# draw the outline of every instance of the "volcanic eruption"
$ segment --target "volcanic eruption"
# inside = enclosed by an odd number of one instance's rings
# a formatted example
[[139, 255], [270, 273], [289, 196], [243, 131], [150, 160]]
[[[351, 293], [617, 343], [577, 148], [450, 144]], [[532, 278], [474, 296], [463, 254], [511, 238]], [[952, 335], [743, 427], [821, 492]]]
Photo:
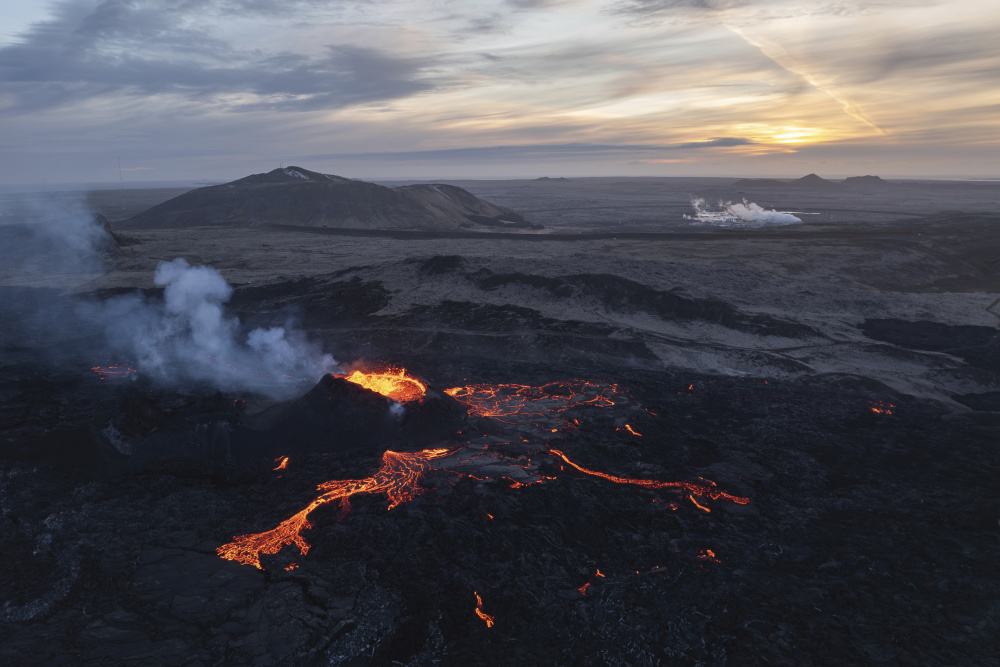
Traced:
[[[278, 554], [285, 546], [295, 546], [304, 557], [311, 548], [302, 532], [314, 527], [308, 516], [323, 504], [339, 502], [341, 518], [349, 512], [351, 497], [360, 494], [386, 495], [388, 511], [410, 501], [428, 491], [424, 484], [427, 473], [434, 471], [450, 473], [452, 485], [456, 479], [467, 476], [480, 481], [489, 480], [506, 482], [512, 489], [554, 480], [556, 476], [543, 474], [543, 468], [565, 470], [565, 465], [578, 472], [618, 484], [634, 486], [653, 491], [666, 491], [689, 499], [693, 505], [705, 512], [712, 511], [705, 504], [708, 500], [747, 504], [750, 499], [722, 491], [710, 480], [676, 482], [624, 477], [590, 469], [575, 462], [562, 450], [549, 447], [548, 440], [556, 434], [569, 435], [578, 427], [578, 421], [564, 415], [570, 408], [599, 409], [630, 400], [616, 385], [584, 380], [570, 380], [537, 387], [513, 384], [477, 384], [446, 389], [444, 393], [464, 403], [471, 414], [492, 419], [501, 424], [514, 427], [506, 437], [516, 436], [525, 444], [524, 434], [542, 436], [533, 455], [512, 455], [496, 437], [480, 437], [414, 452], [384, 451], [379, 469], [365, 478], [327, 481], [316, 488], [321, 493], [304, 508], [269, 531], [235, 536], [232, 542], [217, 548], [219, 557], [263, 569], [260, 556]], [[427, 385], [400, 368], [369, 373], [355, 371], [346, 379], [392, 399], [419, 403], [427, 391]], [[481, 613], [481, 601], [476, 612], [491, 626], [492, 618]]]

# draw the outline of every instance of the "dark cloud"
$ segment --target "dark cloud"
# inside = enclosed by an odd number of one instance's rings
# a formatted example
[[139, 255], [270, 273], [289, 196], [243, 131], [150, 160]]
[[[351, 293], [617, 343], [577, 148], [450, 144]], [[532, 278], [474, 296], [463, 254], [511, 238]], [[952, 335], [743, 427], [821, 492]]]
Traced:
[[[220, 4], [202, 0], [163, 0], [159, 2], [137, 3], [124, 0], [104, 0], [95, 4], [76, 0], [58, 5], [54, 19], [35, 25], [19, 42], [0, 49], [0, 101], [7, 112], [28, 112], [115, 93], [142, 95], [172, 94], [235, 108], [278, 108], [307, 110], [394, 99], [435, 86], [426, 74], [431, 60], [398, 57], [377, 49], [345, 45], [330, 46], [324, 55], [312, 58], [292, 53], [269, 54], [236, 46], [215, 38], [195, 25], [200, 12], [243, 9], [259, 13], [278, 9], [279, 3], [266, 0], [227, 1]], [[249, 102], [223, 103], [220, 96], [234, 93], [251, 94], [259, 99]]]

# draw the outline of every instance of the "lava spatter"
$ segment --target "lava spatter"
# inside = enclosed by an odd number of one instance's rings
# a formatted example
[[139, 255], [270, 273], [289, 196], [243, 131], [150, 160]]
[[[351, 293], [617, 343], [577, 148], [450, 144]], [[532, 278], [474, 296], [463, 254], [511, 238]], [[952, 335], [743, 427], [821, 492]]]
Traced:
[[409, 374], [405, 369], [388, 367], [379, 370], [367, 372], [356, 370], [344, 377], [345, 379], [401, 403], [419, 400], [423, 398], [426, 393], [427, 385]]

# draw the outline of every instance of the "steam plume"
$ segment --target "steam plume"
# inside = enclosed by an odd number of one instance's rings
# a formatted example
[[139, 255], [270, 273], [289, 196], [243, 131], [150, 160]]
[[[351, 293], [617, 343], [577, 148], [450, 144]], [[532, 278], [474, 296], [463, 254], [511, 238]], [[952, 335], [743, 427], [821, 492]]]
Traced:
[[116, 245], [114, 238], [101, 219], [80, 202], [73, 200], [39, 199], [24, 198], [6, 201], [0, 226], [0, 258], [3, 277], [27, 280], [53, 276], [96, 272], [102, 269], [106, 252]]
[[716, 210], [712, 210], [707, 207], [704, 198], [693, 198], [691, 203], [694, 210], [694, 215], [685, 215], [684, 218], [699, 223], [723, 227], [759, 227], [771, 225], [786, 225], [803, 223], [801, 219], [790, 213], [765, 209], [757, 204], [743, 199], [740, 203], [719, 202]]
[[89, 321], [102, 324], [112, 350], [132, 361], [137, 371], [165, 384], [204, 382], [223, 390], [249, 390], [277, 397], [294, 393], [301, 382], [313, 380], [337, 367], [332, 355], [323, 353], [300, 332], [280, 327], [254, 329], [243, 339], [239, 320], [226, 316], [224, 306], [233, 291], [216, 269], [208, 266], [193, 267], [181, 257], [158, 265], [154, 278], [155, 285], [164, 287], [163, 300], [148, 300], [136, 293], [102, 302], [83, 305], [80, 310]]

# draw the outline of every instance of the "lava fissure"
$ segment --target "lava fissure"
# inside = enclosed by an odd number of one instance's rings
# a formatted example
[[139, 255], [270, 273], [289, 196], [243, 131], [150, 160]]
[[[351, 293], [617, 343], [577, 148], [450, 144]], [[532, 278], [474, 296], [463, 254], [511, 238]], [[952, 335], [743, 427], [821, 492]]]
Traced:
[[549, 452], [561, 458], [564, 462], [582, 473], [606, 479], [619, 484], [635, 485], [651, 489], [677, 489], [686, 490], [694, 503], [703, 509], [708, 509], [698, 503], [692, 496], [706, 497], [716, 500], [725, 500], [742, 505], [749, 504], [749, 498], [733, 495], [716, 489], [713, 481], [702, 484], [688, 481], [674, 482], [664, 482], [656, 480], [646, 479], [625, 478], [585, 468], [572, 461], [560, 450], [550, 449]]

